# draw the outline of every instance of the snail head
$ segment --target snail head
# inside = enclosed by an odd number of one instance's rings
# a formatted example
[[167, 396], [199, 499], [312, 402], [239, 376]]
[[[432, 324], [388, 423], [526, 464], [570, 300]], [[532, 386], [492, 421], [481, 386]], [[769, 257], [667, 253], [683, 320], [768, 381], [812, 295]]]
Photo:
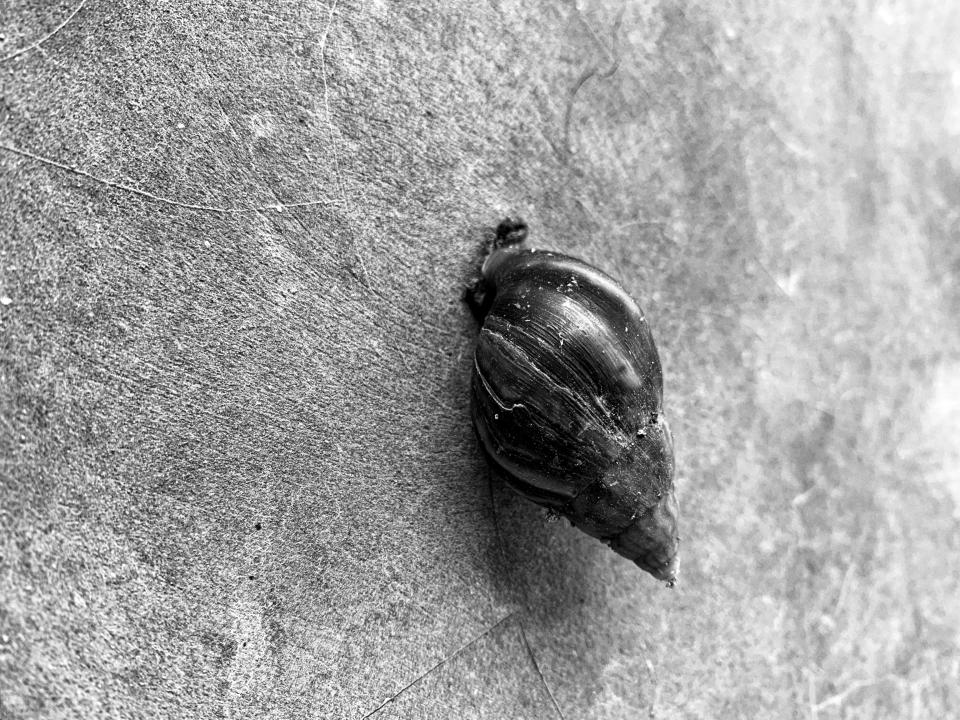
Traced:
[[494, 243], [494, 248], [498, 248], [511, 245], [517, 245], [522, 243], [526, 240], [528, 233], [528, 226], [521, 218], [505, 218], [498, 226], [496, 230], [496, 237]]

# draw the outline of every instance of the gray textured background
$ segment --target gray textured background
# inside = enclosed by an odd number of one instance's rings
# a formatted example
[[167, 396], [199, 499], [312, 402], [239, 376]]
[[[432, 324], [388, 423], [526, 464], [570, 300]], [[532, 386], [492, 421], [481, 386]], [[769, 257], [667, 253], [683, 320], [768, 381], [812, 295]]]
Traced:
[[[0, 20], [0, 718], [362, 718], [396, 695], [374, 718], [557, 718], [547, 687], [567, 718], [940, 718], [960, 716], [960, 166], [960, 15], [949, 3], [524, 2], [140, 2], [8, 0]], [[467, 390], [475, 328], [459, 297], [489, 230], [508, 211], [528, 219], [536, 245], [580, 255], [620, 278], [646, 309], [661, 349], [677, 452], [684, 541], [681, 585], [671, 592], [599, 544], [491, 483], [468, 421]]]

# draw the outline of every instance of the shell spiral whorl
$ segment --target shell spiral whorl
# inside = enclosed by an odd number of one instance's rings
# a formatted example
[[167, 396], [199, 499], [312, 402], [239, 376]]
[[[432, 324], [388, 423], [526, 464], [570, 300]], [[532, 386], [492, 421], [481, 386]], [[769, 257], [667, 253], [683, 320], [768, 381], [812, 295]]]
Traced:
[[672, 437], [662, 411], [663, 382], [659, 357], [648, 325], [638, 305], [614, 279], [583, 261], [568, 256], [525, 248], [527, 228], [523, 221], [507, 220], [499, 226], [494, 247], [483, 264], [481, 281], [466, 296], [481, 324], [472, 377], [472, 414], [475, 428], [490, 460], [504, 471], [510, 484], [520, 494], [567, 517], [573, 525], [604, 542], [654, 576], [673, 585], [678, 570], [677, 504], [673, 486], [674, 458]]

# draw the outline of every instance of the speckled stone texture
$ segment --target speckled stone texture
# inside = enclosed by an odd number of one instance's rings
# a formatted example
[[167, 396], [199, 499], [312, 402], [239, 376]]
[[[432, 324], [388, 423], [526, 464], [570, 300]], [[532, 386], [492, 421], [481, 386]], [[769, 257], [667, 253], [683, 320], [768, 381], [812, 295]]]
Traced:
[[[559, 718], [745, 718], [946, 718], [960, 714], [960, 228], [960, 13], [952, 3], [519, 2], [203, 1], [165, 2], [10, 0], [0, 10], [0, 718]], [[489, 473], [469, 423], [468, 388], [476, 326], [459, 297], [494, 226], [508, 212], [526, 218], [534, 244], [585, 258], [620, 279], [648, 313], [661, 353], [677, 457], [683, 540], [680, 585], [671, 591], [598, 543], [513, 495]]]

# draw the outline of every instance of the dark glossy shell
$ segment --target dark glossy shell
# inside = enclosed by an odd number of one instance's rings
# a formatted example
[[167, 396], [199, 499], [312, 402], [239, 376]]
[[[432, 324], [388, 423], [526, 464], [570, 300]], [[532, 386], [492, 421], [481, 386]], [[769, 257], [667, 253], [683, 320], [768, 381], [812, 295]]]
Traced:
[[535, 502], [558, 511], [585, 532], [606, 542], [610, 547], [656, 577], [673, 583], [677, 570], [677, 506], [673, 491], [673, 442], [662, 412], [663, 382], [658, 354], [643, 312], [614, 279], [580, 260], [555, 253], [530, 250], [516, 244], [496, 248], [483, 265], [484, 310], [472, 381], [472, 408], [475, 427], [489, 458], [504, 471], [514, 489]]

